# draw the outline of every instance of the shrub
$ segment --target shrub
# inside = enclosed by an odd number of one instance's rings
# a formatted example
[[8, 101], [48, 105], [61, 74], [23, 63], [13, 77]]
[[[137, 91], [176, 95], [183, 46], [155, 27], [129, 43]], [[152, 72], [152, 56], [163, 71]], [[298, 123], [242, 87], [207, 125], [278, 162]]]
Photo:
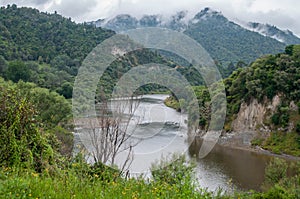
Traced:
[[277, 113], [273, 114], [273, 116], [271, 118], [273, 124], [275, 125], [279, 125], [280, 121], [280, 115]]
[[157, 164], [152, 165], [151, 169], [151, 173], [155, 181], [164, 182], [168, 183], [169, 184], [182, 184], [186, 182], [190, 182], [191, 184], [194, 165], [191, 163], [187, 163], [184, 155], [178, 156], [179, 155], [174, 155], [171, 160], [167, 161], [166, 159], [161, 159], [159, 163]]
[[38, 128], [38, 124], [36, 121], [36, 112], [34, 107], [27, 98], [20, 94], [17, 89], [7, 89], [0, 86], [0, 121], [1, 125], [0, 130], [0, 165], [8, 167], [22, 167], [35, 169], [36, 171], [40, 171], [45, 168], [50, 164], [54, 163], [54, 152], [44, 133]]
[[285, 160], [280, 159], [278, 158], [274, 158], [269, 164], [266, 168], [265, 170], [266, 182], [267, 183], [272, 186], [277, 183], [287, 175], [287, 171], [288, 165]]
[[251, 145], [254, 146], [261, 146], [264, 140], [263, 138], [255, 138], [251, 141]]

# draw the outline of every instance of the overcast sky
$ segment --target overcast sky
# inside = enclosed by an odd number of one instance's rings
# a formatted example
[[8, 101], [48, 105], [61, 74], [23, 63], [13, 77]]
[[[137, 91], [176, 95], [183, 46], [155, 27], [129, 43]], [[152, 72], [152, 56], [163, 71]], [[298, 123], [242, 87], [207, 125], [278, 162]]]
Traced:
[[253, 21], [275, 25], [282, 29], [287, 29], [291, 30], [300, 37], [300, 0], [216, 0], [136, 0], [0, 0], [0, 5], [15, 4], [19, 6], [29, 6], [37, 8], [43, 11], [53, 12], [55, 11], [78, 22], [89, 21], [96, 20], [100, 18], [110, 18], [118, 14], [130, 13], [138, 18], [144, 14], [161, 14], [170, 15], [182, 10], [188, 10], [192, 15], [206, 7], [208, 7], [220, 11], [228, 18], [234, 21]]

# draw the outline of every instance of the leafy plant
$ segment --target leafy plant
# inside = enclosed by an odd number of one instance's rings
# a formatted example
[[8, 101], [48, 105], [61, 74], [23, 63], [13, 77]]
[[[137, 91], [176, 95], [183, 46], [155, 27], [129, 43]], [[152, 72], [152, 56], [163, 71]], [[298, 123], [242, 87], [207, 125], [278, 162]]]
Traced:
[[31, 102], [16, 89], [0, 87], [0, 121], [1, 125], [0, 130], [0, 166], [11, 167], [15, 166], [18, 167], [32, 168], [38, 171], [48, 167], [50, 165], [54, 164], [54, 152], [44, 133], [39, 129], [39, 125], [36, 119], [36, 111]]
[[151, 172], [154, 180], [156, 181], [163, 182], [170, 184], [182, 184], [187, 182], [190, 183], [192, 182], [193, 171], [194, 165], [190, 163], [187, 162], [185, 157], [184, 155], [178, 156], [179, 155], [175, 155], [169, 160], [167, 160], [162, 158], [158, 164], [153, 164], [151, 168]]

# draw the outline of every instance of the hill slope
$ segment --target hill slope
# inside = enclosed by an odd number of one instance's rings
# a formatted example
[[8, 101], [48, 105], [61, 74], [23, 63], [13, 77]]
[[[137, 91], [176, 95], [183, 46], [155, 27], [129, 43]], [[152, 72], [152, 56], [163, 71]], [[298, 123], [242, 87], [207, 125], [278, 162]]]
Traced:
[[[113, 31], [94, 27], [86, 23], [82, 24], [77, 24], [66, 18], [55, 13], [51, 14], [40, 12], [36, 9], [28, 8], [19, 8], [15, 5], [2, 7], [0, 14], [0, 75], [7, 80], [11, 80], [15, 82], [22, 80], [28, 82], [35, 82], [38, 86], [55, 91], [67, 98], [72, 98], [72, 93], [73, 83], [79, 68], [86, 55], [101, 42], [115, 34]], [[120, 76], [132, 67], [153, 62], [169, 65], [175, 68], [177, 65], [167, 61], [161, 56], [155, 52], [144, 49], [126, 55], [122, 58], [112, 64], [106, 74], [110, 76], [109, 81], [100, 80], [107, 90], [112, 91], [114, 85]], [[202, 80], [198, 75], [191, 80], [191, 84], [199, 84]], [[152, 89], [159, 89], [159, 86], [146, 86], [142, 91], [147, 91]], [[190, 74], [190, 69], [182, 69], [184, 74]]]
[[15, 5], [2, 7], [0, 11], [0, 54], [7, 60], [21, 59], [25, 61], [28, 60], [40, 60], [48, 62], [57, 56], [64, 54], [68, 56], [72, 59], [82, 60], [95, 46], [105, 39], [113, 35], [114, 33], [108, 30], [104, 30], [85, 24], [77, 24], [68, 19], [56, 14], [49, 14], [40, 12], [36, 9], [26, 8], [19, 8]]
[[227, 66], [231, 62], [236, 63], [239, 61], [243, 61], [249, 63], [261, 56], [267, 54], [273, 54], [283, 52], [286, 44], [274, 39], [246, 29], [235, 23], [230, 21], [219, 12], [214, 11], [208, 8], [206, 8], [190, 19], [187, 17], [188, 13], [183, 11], [172, 16], [167, 20], [163, 20], [163, 17], [159, 15], [146, 15], [139, 19], [127, 14], [119, 15], [110, 20], [100, 20], [91, 23], [99, 27], [105, 27], [120, 32], [130, 29], [145, 27], [159, 27], [168, 28], [183, 32], [199, 42], [211, 55], [216, 61], [221, 62], [223, 66]]

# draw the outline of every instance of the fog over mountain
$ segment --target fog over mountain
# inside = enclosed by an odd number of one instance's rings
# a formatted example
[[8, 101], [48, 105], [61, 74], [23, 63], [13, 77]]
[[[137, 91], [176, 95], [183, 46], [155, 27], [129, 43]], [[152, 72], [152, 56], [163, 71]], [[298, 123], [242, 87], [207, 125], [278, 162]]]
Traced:
[[[99, 19], [96, 21], [91, 22], [98, 27], [104, 27], [118, 32], [130, 29], [138, 28], [143, 27], [163, 27], [168, 28], [179, 31], [185, 31], [189, 25], [197, 23], [202, 20], [205, 20], [214, 16], [215, 15], [223, 16], [223, 14], [217, 11], [210, 8], [205, 8], [204, 11], [193, 16], [192, 12], [186, 11], [180, 11], [173, 15], [168, 17], [166, 15], [156, 14], [148, 15], [144, 15], [140, 17], [136, 17], [132, 15], [128, 14], [119, 14], [113, 18]], [[254, 22], [245, 22], [238, 19], [235, 23], [251, 31], [253, 31], [265, 36], [275, 39], [281, 42], [289, 45], [292, 44], [299, 44], [300, 40], [292, 31], [288, 30], [282, 30], [277, 27], [273, 25]]]
[[299, 10], [300, 6], [300, 1], [296, 0], [287, 0], [283, 1], [277, 0], [245, 0], [241, 1], [237, 0], [209, 0], [205, 1], [193, 0], [180, 1], [168, 0], [153, 0], [149, 1], [141, 0], [81, 0], [79, 1], [69, 0], [0, 0], [0, 5], [5, 6], [5, 5], [14, 3], [20, 6], [29, 6], [37, 8], [43, 11], [52, 12], [56, 11], [64, 16], [71, 17], [77, 22], [90, 21], [94, 21], [100, 18], [112, 18], [119, 14], [128, 13], [136, 17], [140, 17], [145, 14], [149, 15], [160, 14], [170, 16], [179, 11], [184, 10], [188, 10], [190, 14], [195, 14], [205, 7], [211, 7], [222, 12], [226, 17], [235, 22], [239, 20], [248, 22], [249, 21], [258, 22], [264, 24], [268, 23], [276, 26], [282, 29], [289, 29], [297, 35], [300, 35], [300, 14]]
[[[246, 63], [250, 63], [262, 55], [283, 52], [286, 45], [300, 43], [300, 39], [295, 36], [291, 31], [284, 31], [272, 26], [268, 29], [265, 28], [265, 32], [252, 29], [248, 26], [245, 29], [244, 25], [240, 25], [231, 21], [220, 12], [207, 7], [197, 13], [193, 16], [189, 11], [181, 11], [169, 17], [164, 16], [159, 14], [155, 15], [144, 15], [141, 17], [136, 17], [129, 14], [120, 14], [113, 18], [101, 19], [91, 22], [95, 26], [113, 30], [120, 33], [131, 29], [153, 27], [166, 28], [182, 32], [194, 39], [202, 45], [218, 63], [221, 63], [224, 67], [231, 63], [235, 63], [242, 61]], [[243, 51], [240, 50], [242, 47]]]

